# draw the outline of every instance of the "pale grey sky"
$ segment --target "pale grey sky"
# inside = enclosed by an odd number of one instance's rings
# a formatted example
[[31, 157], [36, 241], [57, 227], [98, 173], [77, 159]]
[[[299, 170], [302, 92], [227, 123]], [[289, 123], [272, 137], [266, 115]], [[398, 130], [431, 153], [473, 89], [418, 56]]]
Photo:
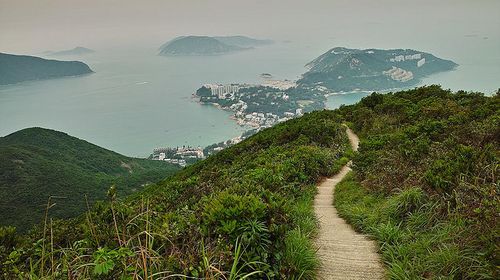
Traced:
[[490, 44], [500, 44], [500, 0], [306, 0], [300, 1], [292, 0], [134, 0], [0, 0], [0, 52], [21, 53], [32, 53], [83, 46], [96, 49], [126, 46], [138, 46], [155, 48], [175, 36], [190, 34], [223, 35], [242, 34], [256, 37], [316, 44], [329, 44], [338, 41], [337, 45], [360, 47], [411, 47], [432, 50], [434, 44], [449, 44], [449, 48], [465, 35], [488, 39]]

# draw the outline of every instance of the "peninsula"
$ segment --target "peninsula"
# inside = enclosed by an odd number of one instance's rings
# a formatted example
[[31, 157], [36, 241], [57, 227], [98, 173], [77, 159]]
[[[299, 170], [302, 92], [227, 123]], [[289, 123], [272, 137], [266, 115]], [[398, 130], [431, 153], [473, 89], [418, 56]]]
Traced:
[[452, 70], [458, 65], [452, 61], [439, 58], [429, 53], [408, 49], [391, 49], [387, 50], [375, 49], [351, 49], [340, 47], [336, 47], [323, 54], [306, 65], [309, 69], [297, 83], [304, 87], [320, 87], [326, 90], [336, 92], [361, 91], [389, 90], [407, 88], [414, 86], [420, 83], [423, 77], [440, 72]]
[[82, 62], [78, 61], [64, 61], [43, 59], [43, 58], [32, 56], [7, 54], [5, 53], [0, 53], [0, 85], [13, 84], [27, 81], [47, 79], [81, 75], [86, 74], [93, 73], [89, 66]]
[[205, 84], [195, 92], [195, 96], [203, 104], [212, 104], [222, 109], [235, 112], [233, 118], [242, 126], [247, 126], [255, 128], [265, 128], [270, 127], [277, 123], [283, 122], [294, 117], [299, 116], [306, 112], [322, 109], [326, 98], [321, 92], [317, 90], [299, 87], [292, 81], [267, 80], [261, 84]]
[[396, 49], [386, 50], [372, 49], [362, 50], [337, 47], [330, 50], [307, 64], [308, 70], [298, 81], [282, 80], [274, 80], [270, 73], [263, 73], [259, 76], [264, 80], [261, 84], [206, 84], [199, 88], [194, 95], [203, 104], [212, 104], [222, 109], [234, 112], [233, 118], [237, 121], [239, 125], [252, 127], [257, 129], [266, 128], [311, 111], [324, 109], [327, 95], [352, 91], [372, 91], [389, 90], [409, 88], [418, 84], [423, 77], [439, 72], [452, 70], [458, 65], [452, 61], [439, 58], [431, 54], [419, 51], [407, 49]]

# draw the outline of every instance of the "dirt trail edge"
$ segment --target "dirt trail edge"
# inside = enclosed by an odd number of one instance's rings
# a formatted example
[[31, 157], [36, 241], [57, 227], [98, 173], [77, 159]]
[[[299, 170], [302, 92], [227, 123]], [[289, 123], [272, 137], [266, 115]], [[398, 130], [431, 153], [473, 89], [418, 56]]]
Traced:
[[[318, 193], [315, 198], [314, 203], [314, 211], [319, 220], [320, 224], [319, 232], [316, 241], [316, 245], [318, 248], [318, 253], [321, 263], [318, 273], [318, 279], [384, 279], [384, 270], [378, 254], [375, 242], [369, 239], [365, 236], [354, 231], [343, 219], [338, 216], [337, 211], [333, 205], [334, 193], [334, 188], [347, 174], [351, 170], [348, 163], [335, 176], [328, 178], [318, 186]], [[358, 150], [359, 139], [351, 130], [347, 128], [347, 134], [354, 151]]]

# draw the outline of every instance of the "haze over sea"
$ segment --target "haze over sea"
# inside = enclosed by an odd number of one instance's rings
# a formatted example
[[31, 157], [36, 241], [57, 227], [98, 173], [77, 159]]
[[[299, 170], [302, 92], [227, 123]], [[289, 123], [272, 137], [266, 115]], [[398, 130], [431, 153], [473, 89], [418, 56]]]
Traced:
[[[22, 47], [31, 42], [11, 43], [18, 39], [31, 37], [20, 28], [8, 27], [16, 21], [9, 21], [3, 12], [0, 22], [6, 29], [0, 29], [1, 52], [35, 54], [48, 49], [57, 50], [81, 45], [98, 51], [81, 57], [57, 57], [63, 60], [82, 60], [94, 70], [94, 74], [79, 77], [30, 82], [14, 85], [0, 86], [0, 137], [23, 128], [37, 126], [59, 130], [126, 155], [145, 157], [156, 147], [186, 145], [203, 146], [238, 136], [244, 130], [229, 118], [230, 114], [211, 106], [199, 105], [190, 95], [204, 83], [257, 83], [261, 81], [259, 73], [272, 73], [277, 79], [295, 79], [305, 71], [305, 64], [335, 46], [358, 48], [410, 48], [432, 53], [439, 57], [452, 60], [461, 65], [454, 71], [442, 73], [426, 78], [422, 84], [440, 84], [445, 88], [480, 91], [490, 94], [500, 87], [500, 22], [496, 14], [500, 5], [494, 1], [482, 1], [482, 5], [472, 5], [467, 9], [467, 1], [462, 1], [463, 7], [450, 6], [456, 1], [439, 1], [432, 9], [420, 10], [419, 2], [404, 1], [408, 5], [397, 5], [390, 11], [381, 10], [372, 1], [334, 1], [339, 4], [328, 11], [296, 9], [289, 19], [282, 17], [283, 24], [266, 25], [266, 16], [259, 16], [257, 26], [263, 32], [255, 33], [256, 25], [239, 25], [230, 2], [221, 2], [227, 6], [228, 19], [205, 26], [186, 26], [186, 20], [174, 25], [165, 25], [168, 33], [158, 31], [141, 33], [131, 28], [136, 40], [129, 44], [121, 37], [113, 44], [103, 39], [106, 28], [94, 29], [101, 40], [93, 42], [91, 38], [62, 41], [56, 46], [50, 45], [48, 40], [39, 44], [36, 48]], [[223, 56], [195, 57], [157, 57], [157, 47], [174, 36], [186, 34], [229, 35], [241, 34], [277, 40], [276, 44], [255, 49]], [[342, 104], [352, 104], [365, 94], [353, 93], [330, 96], [326, 107], [335, 108]], [[358, 11], [359, 2], [367, 3], [367, 11]], [[464, 23], [463, 17], [471, 17], [470, 22]], [[229, 26], [226, 20], [232, 20], [236, 24]], [[62, 26], [59, 33], [68, 34]], [[408, 24], [401, 24], [406, 16]], [[141, 30], [152, 27], [145, 24]], [[263, 13], [273, 15], [266, 9]], [[33, 32], [41, 32], [30, 27]]]

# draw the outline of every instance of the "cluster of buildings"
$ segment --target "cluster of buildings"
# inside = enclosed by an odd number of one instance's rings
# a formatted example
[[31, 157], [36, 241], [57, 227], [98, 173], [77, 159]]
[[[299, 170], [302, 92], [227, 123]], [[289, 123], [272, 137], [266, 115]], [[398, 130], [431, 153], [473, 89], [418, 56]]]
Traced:
[[[239, 92], [240, 89], [249, 87], [252, 85], [242, 84], [229, 84], [225, 85], [221, 84], [204, 84], [203, 86], [211, 91], [211, 95], [220, 99], [233, 99], [234, 95]], [[275, 89], [286, 90], [290, 88], [296, 87], [296, 83], [294, 81], [286, 80], [265, 80], [260, 86], [275, 88]]]
[[241, 87], [240, 85], [236, 84], [223, 85], [219, 84], [206, 84], [202, 86], [211, 90], [212, 96], [216, 96], [220, 99], [224, 99], [233, 97], [239, 90]]
[[300, 108], [295, 110], [295, 112], [284, 112], [283, 116], [279, 116], [273, 113], [267, 112], [269, 113], [255, 112], [246, 114], [242, 111], [237, 111], [234, 115], [239, 125], [246, 125], [251, 126], [257, 128], [265, 128], [270, 127], [278, 123], [286, 121], [295, 117], [299, 117], [299, 116], [303, 115], [303, 110]]
[[412, 60], [417, 60], [417, 67], [420, 67], [424, 65], [426, 61], [425, 58], [422, 57], [422, 54], [418, 53], [410, 55], [398, 55], [393, 58], [390, 58], [390, 61], [393, 62], [400, 62]]
[[408, 60], [420, 60], [422, 58], [420, 53], [416, 53], [418, 54], [406, 55], [398, 55], [393, 58], [390, 59], [391, 62], [400, 62]]
[[190, 147], [182, 146], [184, 147], [168, 148], [154, 148], [152, 156], [153, 160], [158, 160], [180, 165], [185, 166], [190, 161], [194, 161], [205, 158], [202, 147], [193, 148], [195, 147]]
[[296, 82], [288, 80], [265, 80], [261, 85], [266, 87], [277, 88], [275, 89], [286, 90], [297, 86]]
[[[292, 112], [277, 113], [272, 111], [268, 112], [248, 112], [249, 102], [253, 106], [260, 106], [260, 102], [265, 102], [270, 105], [274, 106], [282, 102], [288, 102], [291, 97], [283, 91], [296, 86], [295, 82], [287, 80], [282, 81], [276, 80], [266, 80], [260, 85], [236, 84], [225, 85], [215, 84], [205, 84], [203, 87], [210, 90], [212, 96], [206, 97], [200, 97], [200, 100], [220, 105], [219, 100], [230, 101], [228, 105], [224, 105], [223, 109], [227, 109], [236, 113], [232, 116], [240, 126], [249, 126], [257, 128], [262, 127], [270, 127], [277, 123], [302, 115], [302, 109], [297, 109]], [[239, 89], [255, 87], [257, 92], [243, 92]], [[267, 87], [273, 88], [279, 90], [278, 92], [270, 91], [265, 88]]]
[[390, 70], [384, 71], [383, 70], [383, 74], [388, 76], [392, 79], [397, 81], [404, 82], [408, 81], [413, 79], [413, 74], [411, 71], [407, 71], [403, 69], [393, 66], [392, 67]]
[[216, 146], [215, 147], [207, 148], [207, 155], [210, 155], [218, 152], [226, 148], [239, 143], [245, 139], [245, 138], [247, 138], [242, 135], [235, 137], [226, 141], [216, 144]]

